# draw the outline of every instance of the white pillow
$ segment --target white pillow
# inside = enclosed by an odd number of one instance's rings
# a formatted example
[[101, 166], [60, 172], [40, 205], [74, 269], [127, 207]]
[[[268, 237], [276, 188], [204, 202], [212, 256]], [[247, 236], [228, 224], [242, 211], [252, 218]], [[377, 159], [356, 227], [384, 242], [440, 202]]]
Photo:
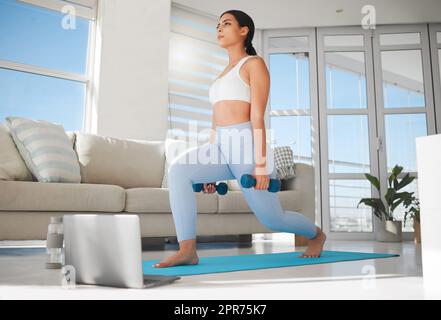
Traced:
[[5, 117], [6, 123], [17, 147], [28, 168], [34, 176], [40, 182], [54, 182], [81, 183], [81, 174], [78, 159], [74, 150], [73, 150], [71, 141], [65, 132], [62, 125], [42, 120], [35, 120], [19, 117], [14, 117]]
[[167, 178], [168, 176], [168, 170], [169, 166], [173, 161], [176, 158], [183, 153], [188, 149], [189, 149], [189, 145], [187, 141], [183, 140], [168, 138], [166, 138], [165, 143], [165, 160], [164, 173], [161, 187], [164, 188], [168, 188]]

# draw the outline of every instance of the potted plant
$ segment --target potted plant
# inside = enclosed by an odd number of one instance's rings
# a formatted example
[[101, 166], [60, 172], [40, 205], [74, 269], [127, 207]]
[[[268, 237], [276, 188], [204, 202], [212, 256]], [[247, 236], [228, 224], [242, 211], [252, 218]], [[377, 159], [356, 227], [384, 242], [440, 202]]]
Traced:
[[406, 223], [407, 219], [412, 219], [413, 221], [414, 235], [414, 242], [417, 243], [421, 243], [420, 222], [420, 204], [418, 198], [412, 196], [410, 200], [405, 203], [406, 211], [404, 217], [404, 223]]
[[[385, 203], [382, 198], [366, 198], [361, 199], [358, 204], [357, 207], [362, 203], [368, 206], [372, 207], [374, 215], [374, 226], [375, 236], [377, 241], [402, 241], [402, 222], [394, 218], [393, 212], [400, 204], [405, 202], [408, 203], [413, 195], [413, 192], [397, 192], [413, 181], [416, 177], [410, 177], [408, 172], [399, 182], [397, 177], [402, 172], [403, 167], [395, 165], [388, 179], [388, 189], [384, 196]], [[365, 173], [366, 178], [375, 186], [379, 193], [380, 197], [382, 193], [380, 189], [379, 179], [372, 175]]]

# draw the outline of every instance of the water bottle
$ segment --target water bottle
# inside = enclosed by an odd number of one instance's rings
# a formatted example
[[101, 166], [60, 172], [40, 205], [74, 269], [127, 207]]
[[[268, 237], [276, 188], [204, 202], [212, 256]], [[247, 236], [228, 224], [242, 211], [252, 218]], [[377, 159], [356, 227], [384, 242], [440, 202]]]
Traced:
[[64, 262], [64, 257], [63, 242], [64, 238], [63, 231], [63, 217], [51, 217], [50, 222], [48, 226], [47, 241], [47, 256], [46, 269], [60, 269]]

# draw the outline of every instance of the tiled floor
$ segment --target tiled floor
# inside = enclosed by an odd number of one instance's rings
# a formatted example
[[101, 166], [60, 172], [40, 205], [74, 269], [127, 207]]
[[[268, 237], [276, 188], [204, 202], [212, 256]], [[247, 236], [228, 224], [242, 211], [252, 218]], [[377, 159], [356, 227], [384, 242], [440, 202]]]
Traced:
[[[52, 299], [184, 299], [336, 299], [421, 299], [430, 298], [425, 293], [423, 283], [420, 246], [410, 241], [399, 243], [384, 243], [372, 241], [336, 241], [328, 240], [324, 250], [358, 251], [365, 252], [398, 253], [399, 257], [277, 268], [187, 276], [182, 277], [174, 283], [169, 285], [150, 289], [125, 289], [79, 285], [74, 290], [61, 287], [61, 274], [59, 270], [45, 270], [44, 265], [46, 257], [44, 247], [28, 247], [32, 245], [43, 246], [44, 242], [37, 243], [33, 242], [23, 243], [27, 248], [17, 248], [6, 242], [0, 242], [0, 299], [31, 299], [35, 298]], [[293, 247], [292, 242], [255, 239], [251, 248], [238, 248], [235, 243], [206, 243], [198, 244], [198, 256], [229, 255], [240, 253], [263, 253], [297, 251], [303, 251], [305, 247]], [[143, 252], [143, 259], [157, 259], [173, 254], [178, 245], [167, 244], [167, 251], [157, 251]]]

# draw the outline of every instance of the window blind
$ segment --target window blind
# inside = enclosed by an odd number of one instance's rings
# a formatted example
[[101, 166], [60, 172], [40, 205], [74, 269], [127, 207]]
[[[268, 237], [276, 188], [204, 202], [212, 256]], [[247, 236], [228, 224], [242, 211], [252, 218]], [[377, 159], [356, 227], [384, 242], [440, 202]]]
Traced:
[[169, 131], [168, 136], [173, 138], [182, 137], [197, 137], [199, 142], [206, 142], [209, 138], [209, 131], [212, 123], [212, 107], [209, 101], [208, 90], [210, 85], [222, 71], [228, 63], [228, 56], [218, 44], [216, 37], [216, 26], [219, 20], [215, 17], [210, 17], [173, 4], [171, 8], [171, 25], [169, 59]]

